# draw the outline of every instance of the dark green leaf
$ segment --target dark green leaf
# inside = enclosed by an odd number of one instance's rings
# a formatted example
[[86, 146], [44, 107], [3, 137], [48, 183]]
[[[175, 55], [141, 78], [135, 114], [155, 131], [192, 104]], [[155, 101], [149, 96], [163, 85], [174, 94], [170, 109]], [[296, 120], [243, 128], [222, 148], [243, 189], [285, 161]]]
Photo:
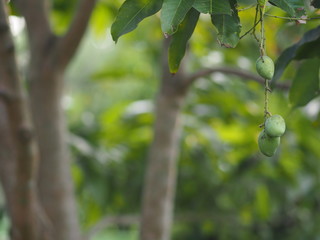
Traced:
[[[319, 46], [319, 44], [320, 34], [320, 26], [307, 32], [304, 35], [300, 41], [283, 51], [283, 52], [277, 60], [275, 66], [275, 73], [273, 78], [272, 83], [273, 84], [280, 78], [288, 64], [294, 59], [300, 59], [312, 57], [316, 55], [317, 53], [319, 57], [319, 51], [315, 51], [315, 49], [320, 49], [315, 47]], [[305, 52], [303, 50], [304, 48]]]
[[126, 0], [120, 8], [117, 16], [115, 21], [112, 25], [111, 30], [112, 36], [114, 41], [117, 41], [120, 36], [125, 34], [135, 29], [140, 22], [145, 18], [154, 14], [159, 11], [162, 5], [163, 0]]
[[320, 8], [320, 0], [313, 0], [311, 4], [312, 6], [316, 8]]
[[284, 50], [277, 60], [275, 64], [275, 71], [271, 84], [272, 87], [276, 81], [280, 78], [285, 70], [285, 69], [295, 56], [298, 46], [296, 45], [294, 45]]
[[230, 47], [234, 47], [238, 44], [239, 40], [239, 36], [241, 29], [240, 21], [236, 7], [236, 1], [234, 0], [229, 0], [230, 5], [232, 10], [232, 14], [231, 16], [226, 14], [213, 14], [211, 15], [212, 23], [214, 24], [218, 31], [218, 40], [221, 45], [230, 48]]
[[231, 15], [232, 11], [231, 10], [230, 5], [228, 1], [214, 0], [195, 0], [193, 7], [202, 13], [206, 13], [213, 14], [213, 13], [218, 14], [226, 14]]
[[305, 11], [304, 6], [305, 8], [304, 1], [305, 0], [271, 0], [273, 1], [269, 1], [286, 12], [291, 16], [294, 17], [300, 17], [304, 15], [305, 15]]
[[309, 59], [304, 61], [298, 70], [296, 75], [293, 81], [292, 86], [290, 90], [289, 97], [291, 104], [295, 107], [303, 106], [307, 104], [311, 100], [320, 94], [319, 79], [320, 58], [315, 58], [313, 59]]
[[181, 61], [185, 53], [188, 41], [192, 35], [198, 21], [200, 13], [196, 10], [193, 7], [188, 13], [183, 21], [179, 26], [178, 30], [177, 31], [172, 37], [169, 48], [169, 68], [171, 73], [176, 73], [178, 70]]
[[164, 0], [163, 5], [161, 12], [161, 23], [162, 31], [163, 31], [165, 35], [170, 35], [174, 33], [177, 29], [178, 25], [182, 22], [187, 13], [191, 8], [195, 0]]
[[[310, 42], [304, 44], [298, 48], [296, 54], [295, 59], [299, 60], [300, 59], [312, 58], [316, 57], [320, 57], [320, 35], [319, 38], [314, 41]], [[317, 50], [318, 48], [318, 52]]]

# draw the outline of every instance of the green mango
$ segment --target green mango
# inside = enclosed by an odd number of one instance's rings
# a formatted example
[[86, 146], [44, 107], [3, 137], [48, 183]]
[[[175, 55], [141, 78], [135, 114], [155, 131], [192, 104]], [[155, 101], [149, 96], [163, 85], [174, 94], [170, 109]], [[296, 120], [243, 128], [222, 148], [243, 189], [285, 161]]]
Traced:
[[267, 119], [265, 123], [265, 131], [268, 136], [273, 137], [279, 137], [283, 135], [285, 131], [286, 127], [284, 119], [279, 115], [274, 115], [268, 118]]
[[274, 155], [278, 146], [279, 146], [280, 142], [280, 137], [270, 137], [266, 134], [264, 130], [260, 133], [260, 134], [258, 138], [258, 143], [260, 151], [266, 156], [270, 157]]
[[269, 79], [270, 81], [273, 77], [274, 73], [274, 63], [272, 59], [270, 57], [266, 56], [261, 56], [263, 57], [259, 57], [256, 62], [256, 69], [259, 75], [265, 79]]

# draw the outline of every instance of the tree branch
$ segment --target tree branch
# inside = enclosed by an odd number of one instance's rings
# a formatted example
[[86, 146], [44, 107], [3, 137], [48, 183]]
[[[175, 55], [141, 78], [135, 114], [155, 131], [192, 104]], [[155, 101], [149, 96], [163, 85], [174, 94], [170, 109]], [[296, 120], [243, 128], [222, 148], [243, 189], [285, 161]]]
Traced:
[[39, 49], [39, 47], [44, 47], [47, 39], [51, 34], [51, 29], [49, 21], [49, 12], [48, 14], [49, 9], [47, 0], [16, 0], [15, 3], [22, 15], [25, 19], [27, 27], [29, 37], [30, 41], [29, 41], [33, 51]]
[[68, 30], [65, 35], [61, 37], [58, 43], [57, 50], [57, 62], [60, 66], [65, 67], [74, 55], [86, 30], [90, 17], [95, 5], [96, 0], [81, 0], [79, 3], [78, 8], [75, 15], [73, 20]]
[[[264, 85], [264, 79], [256, 74], [252, 73], [248, 71], [237, 68], [225, 67], [215, 67], [217, 68], [212, 68], [204, 69], [190, 75], [186, 78], [185, 83], [187, 86], [192, 84], [193, 82], [202, 77], [205, 77], [211, 74], [216, 73], [220, 73], [237, 76], [241, 78], [245, 81], [252, 80], [259, 83]], [[276, 83], [275, 87], [283, 90], [287, 90], [291, 87], [289, 85], [280, 83]]]

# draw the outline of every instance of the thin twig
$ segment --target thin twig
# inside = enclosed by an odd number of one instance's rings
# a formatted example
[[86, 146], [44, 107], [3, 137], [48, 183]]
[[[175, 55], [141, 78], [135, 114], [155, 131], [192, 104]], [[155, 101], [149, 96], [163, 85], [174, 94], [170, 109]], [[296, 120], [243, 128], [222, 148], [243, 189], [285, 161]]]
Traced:
[[287, 17], [284, 17], [272, 15], [265, 13], [264, 15], [268, 17], [271, 17], [281, 19], [296, 21], [297, 20], [302, 20], [306, 21], [313, 20], [320, 20], [320, 17], [317, 17], [303, 18]]
[[239, 12], [243, 11], [248, 10], [256, 6], [256, 4], [240, 9], [238, 9], [238, 13]]
[[260, 49], [260, 55], [263, 56], [264, 56], [266, 51], [265, 48], [265, 36], [264, 21], [263, 10], [261, 9], [259, 9], [260, 17], [261, 28], [260, 29], [261, 34], [259, 47]]
[[265, 92], [264, 107], [264, 115], [265, 121], [270, 115], [271, 117], [271, 114], [268, 109], [269, 97], [269, 92], [271, 92], [270, 88], [269, 87], [269, 83], [268, 81], [270, 80], [266, 79], [265, 80]]
[[261, 16], [259, 20], [260, 21], [257, 21], [259, 9], [259, 4], [256, 5], [255, 15], [254, 22], [254, 26], [252, 32], [253, 35], [257, 42], [259, 43], [259, 40], [255, 33], [256, 27], [259, 23], [261, 20]]
[[240, 35], [240, 39], [241, 39], [254, 30], [259, 23], [260, 23], [261, 19], [260, 19], [256, 22], [255, 22], [253, 26], [245, 33], [241, 36]]

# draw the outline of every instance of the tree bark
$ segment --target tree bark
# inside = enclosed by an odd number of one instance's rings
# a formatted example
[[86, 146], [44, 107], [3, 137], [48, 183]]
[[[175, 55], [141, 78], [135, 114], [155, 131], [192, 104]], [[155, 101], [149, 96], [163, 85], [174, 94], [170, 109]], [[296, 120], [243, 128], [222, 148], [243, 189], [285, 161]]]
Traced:
[[177, 161], [179, 153], [179, 142], [181, 129], [180, 116], [180, 112], [186, 96], [186, 89], [183, 85], [183, 78], [182, 69], [175, 75], [168, 73], [167, 56], [167, 51], [169, 40], [164, 40], [164, 46], [162, 64], [162, 76], [160, 90], [157, 97], [156, 106], [154, 132], [154, 138], [152, 143], [147, 161], [147, 165], [146, 174], [144, 182], [144, 188], [142, 204], [142, 211], [140, 235], [140, 240], [170, 240], [170, 235], [173, 216], [174, 200], [176, 186], [177, 172]]
[[22, 84], [18, 74], [14, 45], [8, 22], [7, 10], [4, 1], [0, 1], [0, 78], [1, 96], [0, 111], [1, 115], [0, 124], [1, 152], [0, 156], [1, 168], [1, 181], [5, 194], [7, 208], [12, 223], [11, 232], [11, 240], [29, 240], [48, 239], [43, 225], [44, 215], [38, 203], [36, 187], [36, 175], [38, 154], [28, 113], [29, 111], [26, 98], [24, 94]]
[[66, 144], [66, 136], [68, 131], [65, 123], [64, 114], [60, 103], [63, 92], [62, 75], [64, 74], [59, 72], [51, 66], [37, 66], [41, 69], [46, 69], [40, 72], [38, 71], [30, 77], [30, 93], [32, 112], [39, 147], [41, 161], [39, 167], [38, 180], [38, 189], [41, 202], [55, 230], [55, 238], [61, 240], [76, 240], [80, 239], [80, 230], [78, 222], [76, 203], [74, 196], [73, 184], [70, 173], [70, 157], [68, 147]]
[[[1, 146], [0, 163], [4, 164], [0, 171], [12, 226], [12, 240], [77, 240], [81, 239], [80, 229], [78, 221], [76, 205], [70, 171], [70, 155], [66, 142], [67, 129], [62, 108], [60, 103], [63, 92], [63, 77], [64, 71], [77, 49], [84, 34], [96, 0], [80, 0], [78, 11], [65, 35], [58, 37], [53, 34], [50, 25], [48, 15], [49, 9], [48, 0], [17, 0], [15, 3], [26, 20], [31, 58], [29, 64], [27, 78], [29, 85], [30, 109], [22, 93], [23, 88], [19, 76], [14, 54], [14, 45], [7, 20], [6, 7], [3, 0], [1, 0], [0, 11], [0, 110], [3, 114], [0, 120], [0, 128]], [[38, 182], [36, 178], [38, 156], [40, 161], [39, 165]], [[33, 125], [28, 117], [32, 114]], [[35, 128], [35, 134], [33, 134], [32, 124]], [[45, 211], [46, 215], [43, 214], [41, 205]], [[37, 193], [41, 197], [38, 202]]]

